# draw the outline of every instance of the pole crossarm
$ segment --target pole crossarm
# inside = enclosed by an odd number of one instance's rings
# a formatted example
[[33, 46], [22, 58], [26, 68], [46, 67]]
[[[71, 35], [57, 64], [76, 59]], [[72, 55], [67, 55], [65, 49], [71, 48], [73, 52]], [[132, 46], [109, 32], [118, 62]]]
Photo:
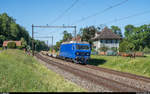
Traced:
[[53, 36], [47, 36], [45, 37], [34, 37], [37, 38], [53, 38]]
[[76, 28], [76, 26], [50, 26], [46, 25], [48, 26], [33, 26], [33, 27], [46, 28]]

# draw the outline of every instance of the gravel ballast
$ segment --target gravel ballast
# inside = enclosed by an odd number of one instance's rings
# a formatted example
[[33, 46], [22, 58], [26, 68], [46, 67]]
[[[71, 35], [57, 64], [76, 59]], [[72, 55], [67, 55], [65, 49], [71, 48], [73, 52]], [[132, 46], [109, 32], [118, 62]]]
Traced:
[[44, 65], [49, 69], [59, 74], [65, 78], [65, 79], [74, 83], [85, 89], [89, 92], [112, 92], [112, 91], [106, 88], [95, 84], [89, 81], [83, 79], [77, 76], [76, 76], [69, 72], [65, 71], [61, 69], [56, 66], [52, 66], [51, 64], [48, 64], [44, 62], [39, 59], [36, 58], [40, 63]]

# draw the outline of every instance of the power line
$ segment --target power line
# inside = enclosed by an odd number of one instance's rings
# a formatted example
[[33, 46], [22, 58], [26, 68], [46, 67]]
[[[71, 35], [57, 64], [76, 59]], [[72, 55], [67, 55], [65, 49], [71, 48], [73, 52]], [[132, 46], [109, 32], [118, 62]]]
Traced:
[[58, 16], [57, 15], [56, 19], [55, 19], [50, 23], [53, 24], [63, 17], [66, 13], [76, 5], [79, 0], [75, 0], [71, 5], [70, 7], [69, 7], [63, 12]]
[[121, 5], [128, 1], [129, 0], [125, 0], [121, 2], [116, 4], [104, 9], [104, 10], [101, 11], [88, 16], [81, 19], [73, 23], [74, 24], [80, 22], [81, 22], [88, 19], [103, 13], [111, 9]]
[[150, 10], [149, 10], [147, 11], [146, 11], [138, 13], [128, 16], [117, 19], [110, 21], [109, 21], [104, 24], [109, 24], [114, 22], [123, 20], [127, 19], [138, 16], [150, 13]]

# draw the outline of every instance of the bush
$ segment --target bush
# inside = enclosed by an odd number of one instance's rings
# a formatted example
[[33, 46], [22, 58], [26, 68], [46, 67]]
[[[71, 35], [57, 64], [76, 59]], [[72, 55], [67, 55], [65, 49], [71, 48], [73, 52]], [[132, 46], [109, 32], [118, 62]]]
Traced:
[[106, 52], [109, 48], [105, 46], [102, 47], [98, 49], [101, 51]]
[[9, 42], [7, 45], [8, 48], [16, 48], [16, 43], [14, 42]]
[[117, 47], [112, 47], [111, 50], [115, 52], [117, 52], [118, 48], [117, 50]]
[[22, 50], [23, 49], [22, 46], [19, 46], [16, 48]]
[[119, 44], [119, 51], [122, 52], [128, 52], [136, 50], [135, 49], [135, 45], [132, 43], [128, 41], [125, 40], [123, 41]]
[[150, 53], [150, 48], [146, 47], [143, 49], [144, 54], [145, 53]]
[[1, 48], [0, 46], [0, 50], [3, 50], [2, 46]]

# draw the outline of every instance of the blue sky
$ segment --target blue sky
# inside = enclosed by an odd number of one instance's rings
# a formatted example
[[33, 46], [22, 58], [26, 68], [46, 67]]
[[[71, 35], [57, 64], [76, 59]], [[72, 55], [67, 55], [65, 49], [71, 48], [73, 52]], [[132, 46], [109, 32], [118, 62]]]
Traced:
[[[132, 24], [136, 26], [138, 26], [144, 24], [150, 24], [150, 5], [150, 0], [129, 0], [123, 4], [93, 17], [81, 22], [73, 23], [87, 16], [94, 14], [94, 13], [103, 11], [104, 9], [123, 1], [125, 0], [78, 0], [74, 7], [71, 8], [68, 12], [64, 14], [62, 18], [57, 20], [58, 21], [52, 24], [52, 21], [59, 15], [69, 7], [76, 0], [0, 0], [0, 13], [4, 13], [5, 12], [10, 16], [16, 19], [16, 22], [21, 25], [27, 29], [30, 35], [31, 35], [31, 30], [32, 30], [31, 26], [32, 24], [37, 25], [47, 25], [45, 24], [53, 25], [75, 25], [77, 26], [77, 30], [79, 33], [79, 29], [83, 27], [93, 25], [97, 26], [113, 20], [117, 21], [113, 21], [112, 23], [105, 24], [108, 26], [115, 25], [119, 26], [122, 30], [123, 33], [124, 31], [124, 26], [128, 24]], [[35, 28], [37, 29], [33, 29], [37, 32], [34, 37], [45, 36], [54, 36], [54, 43], [59, 40], [62, 39], [62, 31], [67, 30], [71, 33], [73, 33], [73, 29], [43, 29]], [[116, 20], [119, 19], [128, 16], [143, 12], [145, 11], [149, 11], [145, 14], [139, 16], [131, 17], [131, 18], [119, 21]], [[40, 39], [43, 40], [49, 40], [49, 44], [52, 44], [51, 43], [50, 39]]]

